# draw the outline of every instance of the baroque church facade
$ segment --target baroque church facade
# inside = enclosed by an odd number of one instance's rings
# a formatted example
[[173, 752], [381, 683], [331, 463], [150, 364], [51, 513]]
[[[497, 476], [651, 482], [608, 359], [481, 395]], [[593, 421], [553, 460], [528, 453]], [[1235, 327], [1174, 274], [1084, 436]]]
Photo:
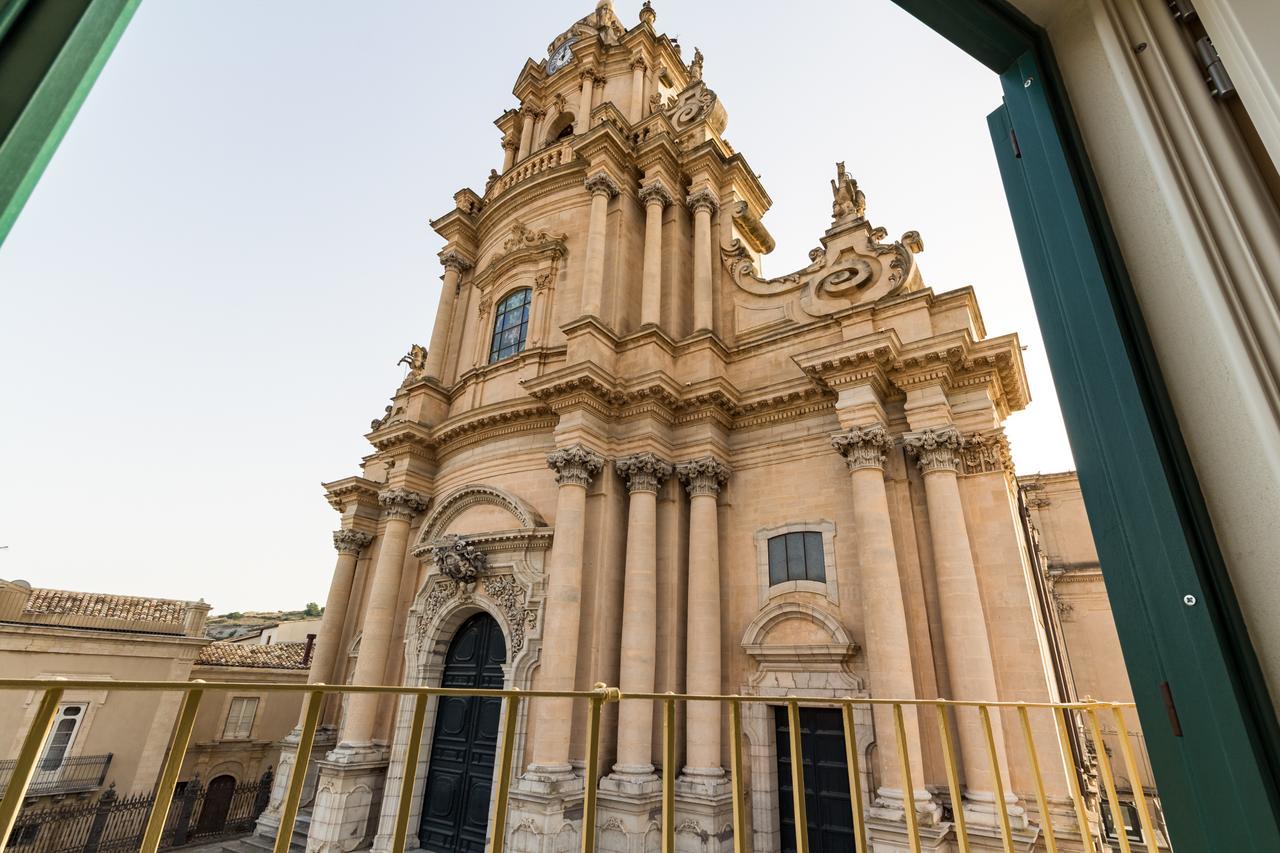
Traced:
[[[546, 60], [526, 62], [514, 85], [519, 105], [497, 118], [504, 158], [480, 193], [464, 188], [432, 226], [444, 240], [442, 291], [429, 345], [405, 356], [409, 374], [368, 436], [374, 450], [356, 475], [326, 483], [328, 500], [341, 515], [337, 561], [310, 678], [317, 682], [590, 690], [599, 681], [632, 692], [1043, 701], [1059, 700], [1002, 423], [1030, 400], [1017, 336], [988, 336], [972, 289], [932, 290], [916, 264], [924, 244], [915, 231], [892, 240], [868, 218], [865, 197], [841, 163], [833, 184], [832, 221], [803, 269], [771, 279], [757, 272], [775, 242], [761, 220], [772, 201], [745, 157], [723, 139], [727, 110], [703, 78], [703, 57], [658, 32], [649, 2], [628, 29], [605, 0], [551, 43]], [[619, 853], [657, 851], [661, 724], [649, 702], [607, 704], [599, 766], [585, 767], [585, 703], [541, 698], [521, 703], [507, 847], [520, 853], [579, 850], [584, 775], [600, 778], [598, 849]], [[388, 850], [403, 774], [412, 701], [361, 693], [327, 705], [308, 782], [307, 851]], [[901, 841], [904, 808], [914, 808], [932, 849], [953, 849], [947, 816], [958, 807], [999, 846], [988, 746], [974, 718], [956, 723], [966, 802], [950, 804], [935, 725], [907, 708], [908, 766], [896, 761], [890, 717], [862, 710], [855, 727], [873, 838]], [[424, 850], [481, 850], [485, 845], [500, 720], [496, 701], [442, 699], [429, 708], [409, 826]], [[726, 720], [721, 706], [691, 702], [677, 714], [677, 849], [713, 853], [732, 849]], [[778, 770], [781, 720], [764, 703], [743, 710], [752, 850], [787, 849], [787, 807]], [[1031, 844], [1038, 824], [1031, 771], [1006, 742], [1022, 735], [996, 718], [994, 736], [1016, 834]], [[286, 751], [260, 833], [272, 832], [292, 762]], [[1071, 815], [1063, 767], [1047, 762], [1048, 796]], [[1056, 732], [1047, 719], [1033, 733], [1043, 755], [1058, 755]], [[916, 801], [903, 803], [906, 772]]]

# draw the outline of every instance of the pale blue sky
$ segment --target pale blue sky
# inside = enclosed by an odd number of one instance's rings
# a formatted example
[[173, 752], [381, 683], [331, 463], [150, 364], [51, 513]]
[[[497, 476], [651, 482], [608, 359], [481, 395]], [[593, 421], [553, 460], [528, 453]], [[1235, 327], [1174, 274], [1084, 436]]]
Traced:
[[[0, 421], [0, 545], [0, 578], [24, 578], [36, 585], [209, 600], [216, 611], [293, 607], [324, 599], [334, 555], [328, 536], [339, 520], [324, 501], [319, 482], [356, 473], [367, 429], [403, 376], [396, 362], [414, 341], [427, 344], [439, 288], [438, 237], [426, 226], [464, 185], [479, 189], [502, 155], [493, 120], [515, 102], [510, 89], [526, 57], [543, 58], [548, 41], [593, 7], [593, 0], [536, 3], [320, 2], [316, 0], [145, 0], [0, 253], [0, 381], [4, 416]], [[974, 284], [990, 333], [1021, 332], [1035, 402], [1008, 425], [1020, 472], [1072, 467], [985, 124], [1001, 97], [997, 78], [885, 0], [849, 2], [656, 2], [658, 28], [706, 54], [705, 76], [729, 111], [726, 135], [762, 177], [776, 204], [765, 220], [780, 245], [764, 265], [771, 276], [802, 266], [829, 220], [832, 163], [843, 159], [867, 195], [869, 217], [894, 236], [918, 228], [927, 248], [920, 260], [926, 282], [938, 290]], [[616, 5], [624, 24], [634, 25], [641, 0]]]

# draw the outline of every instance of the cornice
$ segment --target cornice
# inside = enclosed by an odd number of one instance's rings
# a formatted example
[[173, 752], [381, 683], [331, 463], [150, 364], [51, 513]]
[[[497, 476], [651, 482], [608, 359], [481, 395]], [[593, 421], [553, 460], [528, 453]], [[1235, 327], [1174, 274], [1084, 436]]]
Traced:
[[321, 484], [326, 491], [325, 498], [335, 510], [341, 512], [353, 503], [362, 504], [371, 508], [378, 506], [378, 493], [384, 485], [360, 476], [352, 476]]
[[518, 401], [524, 404], [485, 411], [479, 414], [475, 410], [459, 418], [444, 422], [433, 432], [433, 440], [438, 454], [443, 457], [450, 455], [475, 444], [520, 433], [553, 429], [557, 419], [549, 407], [541, 404], [530, 404], [526, 401]]
[[427, 451], [431, 448], [431, 433], [428, 427], [409, 421], [398, 421], [389, 424], [367, 434], [366, 437], [379, 452], [385, 452], [405, 449]]

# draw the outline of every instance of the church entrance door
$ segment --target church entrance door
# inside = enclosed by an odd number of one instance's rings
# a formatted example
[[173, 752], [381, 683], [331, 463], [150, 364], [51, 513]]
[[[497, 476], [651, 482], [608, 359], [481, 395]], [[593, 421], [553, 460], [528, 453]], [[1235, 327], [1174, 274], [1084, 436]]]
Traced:
[[[846, 853], [854, 848], [850, 788], [845, 752], [842, 716], [838, 709], [820, 708], [800, 708], [803, 773], [810, 853]], [[775, 707], [775, 716], [781, 852], [791, 853], [797, 849], [793, 806], [792, 759], [790, 747], [787, 707]]]
[[[482, 853], [485, 845], [501, 707], [500, 698], [440, 697], [436, 714], [418, 839], [423, 849], [443, 853]], [[493, 618], [483, 613], [469, 618], [457, 631], [448, 649], [441, 686], [463, 688], [503, 688], [506, 650], [503, 634]]]

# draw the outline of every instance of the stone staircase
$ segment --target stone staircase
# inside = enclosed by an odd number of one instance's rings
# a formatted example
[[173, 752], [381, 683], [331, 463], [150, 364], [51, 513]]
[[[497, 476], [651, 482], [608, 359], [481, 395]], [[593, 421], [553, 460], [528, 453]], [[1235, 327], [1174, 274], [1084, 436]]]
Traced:
[[[223, 842], [221, 846], [205, 848], [212, 853], [261, 853], [272, 853], [275, 840], [255, 834], [230, 841]], [[308, 806], [299, 810], [296, 820], [289, 849], [290, 853], [305, 853], [307, 840], [312, 816], [312, 808]]]

